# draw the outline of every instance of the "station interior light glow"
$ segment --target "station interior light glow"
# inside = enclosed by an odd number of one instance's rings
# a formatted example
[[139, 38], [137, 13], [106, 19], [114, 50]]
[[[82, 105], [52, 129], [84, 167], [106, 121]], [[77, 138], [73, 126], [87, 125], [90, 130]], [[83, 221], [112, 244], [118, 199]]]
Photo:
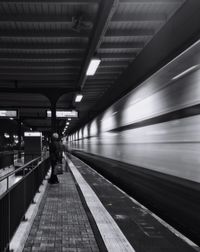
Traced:
[[198, 65], [195, 65], [187, 69], [179, 74], [172, 78], [172, 80], [176, 80], [180, 78], [194, 70], [198, 68]]
[[[56, 113], [56, 117], [58, 118], [62, 118], [64, 119], [69, 117], [69, 118], [73, 117], [74, 118], [78, 118], [78, 111], [74, 110], [57, 110]], [[47, 117], [51, 117], [52, 115], [51, 110], [47, 110]]]

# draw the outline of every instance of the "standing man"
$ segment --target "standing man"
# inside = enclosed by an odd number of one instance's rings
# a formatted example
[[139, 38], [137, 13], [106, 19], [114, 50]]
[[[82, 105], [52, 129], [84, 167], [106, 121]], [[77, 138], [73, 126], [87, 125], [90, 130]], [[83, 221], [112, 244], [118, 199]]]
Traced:
[[50, 185], [51, 184], [55, 184], [59, 183], [57, 175], [55, 173], [55, 167], [58, 162], [60, 162], [62, 155], [62, 150], [61, 143], [59, 141], [59, 135], [57, 133], [53, 133], [51, 142], [49, 148], [50, 146], [50, 158], [52, 170], [51, 172], [51, 176], [49, 180]]

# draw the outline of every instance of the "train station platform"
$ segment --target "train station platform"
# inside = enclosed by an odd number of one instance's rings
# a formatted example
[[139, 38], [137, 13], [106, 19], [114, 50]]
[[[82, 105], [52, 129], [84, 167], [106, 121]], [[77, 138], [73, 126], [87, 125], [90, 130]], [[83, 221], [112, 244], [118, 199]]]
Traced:
[[177, 251], [186, 252], [199, 251], [199, 247], [164, 222], [151, 212], [107, 180], [79, 159], [73, 156], [69, 159], [66, 157], [68, 163], [69, 169], [59, 176], [60, 184], [50, 184], [46, 183], [46, 188], [39, 206], [38, 211], [31, 228], [27, 239], [24, 245], [23, 252], [42, 251], [52, 251], [59, 252], [63, 251], [74, 252], [95, 252], [99, 251], [120, 252], [165, 252], [173, 252]]

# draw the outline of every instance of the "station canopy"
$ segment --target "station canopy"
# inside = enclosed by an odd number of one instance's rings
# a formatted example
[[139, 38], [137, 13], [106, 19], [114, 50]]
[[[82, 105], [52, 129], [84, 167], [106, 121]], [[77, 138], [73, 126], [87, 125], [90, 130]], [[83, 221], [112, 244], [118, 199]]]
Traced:
[[[79, 114], [79, 118], [72, 118], [67, 129], [67, 133], [72, 132], [85, 122], [93, 117], [134, 86], [129, 76], [130, 68], [139, 63], [142, 55], [149, 52], [148, 48], [171, 21], [182, 8], [185, 2], [184, 0], [74, 0], [1, 0], [0, 5], [0, 110], [18, 110], [23, 127], [34, 130], [51, 131], [51, 118], [46, 116], [46, 111], [50, 109], [52, 104], [56, 102], [57, 110], [76, 110]], [[92, 59], [99, 59], [100, 63], [95, 74], [91, 76], [86, 76], [88, 65]], [[65, 126], [66, 121], [58, 119], [57, 125], [61, 133]], [[84, 95], [81, 102], [74, 102], [76, 94]], [[2, 129], [7, 127], [7, 122], [1, 124]], [[155, 62], [151, 61], [149, 67]]]

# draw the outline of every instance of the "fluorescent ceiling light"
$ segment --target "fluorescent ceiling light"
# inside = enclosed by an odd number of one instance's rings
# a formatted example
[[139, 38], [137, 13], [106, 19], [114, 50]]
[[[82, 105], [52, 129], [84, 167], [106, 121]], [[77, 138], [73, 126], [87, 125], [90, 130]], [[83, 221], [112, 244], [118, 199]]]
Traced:
[[75, 102], [80, 102], [82, 100], [83, 96], [82, 94], [77, 94], [75, 98]]
[[93, 76], [95, 73], [101, 61], [100, 59], [93, 59], [91, 60], [86, 73], [87, 76]]
[[69, 125], [69, 122], [66, 122], [66, 125]]
[[185, 75], [192, 71], [198, 67], [198, 65], [194, 65], [196, 66], [193, 66], [187, 69], [181, 73], [172, 78], [172, 80], [176, 80]]
[[0, 117], [6, 117], [13, 118], [17, 118], [17, 110], [0, 110]]

